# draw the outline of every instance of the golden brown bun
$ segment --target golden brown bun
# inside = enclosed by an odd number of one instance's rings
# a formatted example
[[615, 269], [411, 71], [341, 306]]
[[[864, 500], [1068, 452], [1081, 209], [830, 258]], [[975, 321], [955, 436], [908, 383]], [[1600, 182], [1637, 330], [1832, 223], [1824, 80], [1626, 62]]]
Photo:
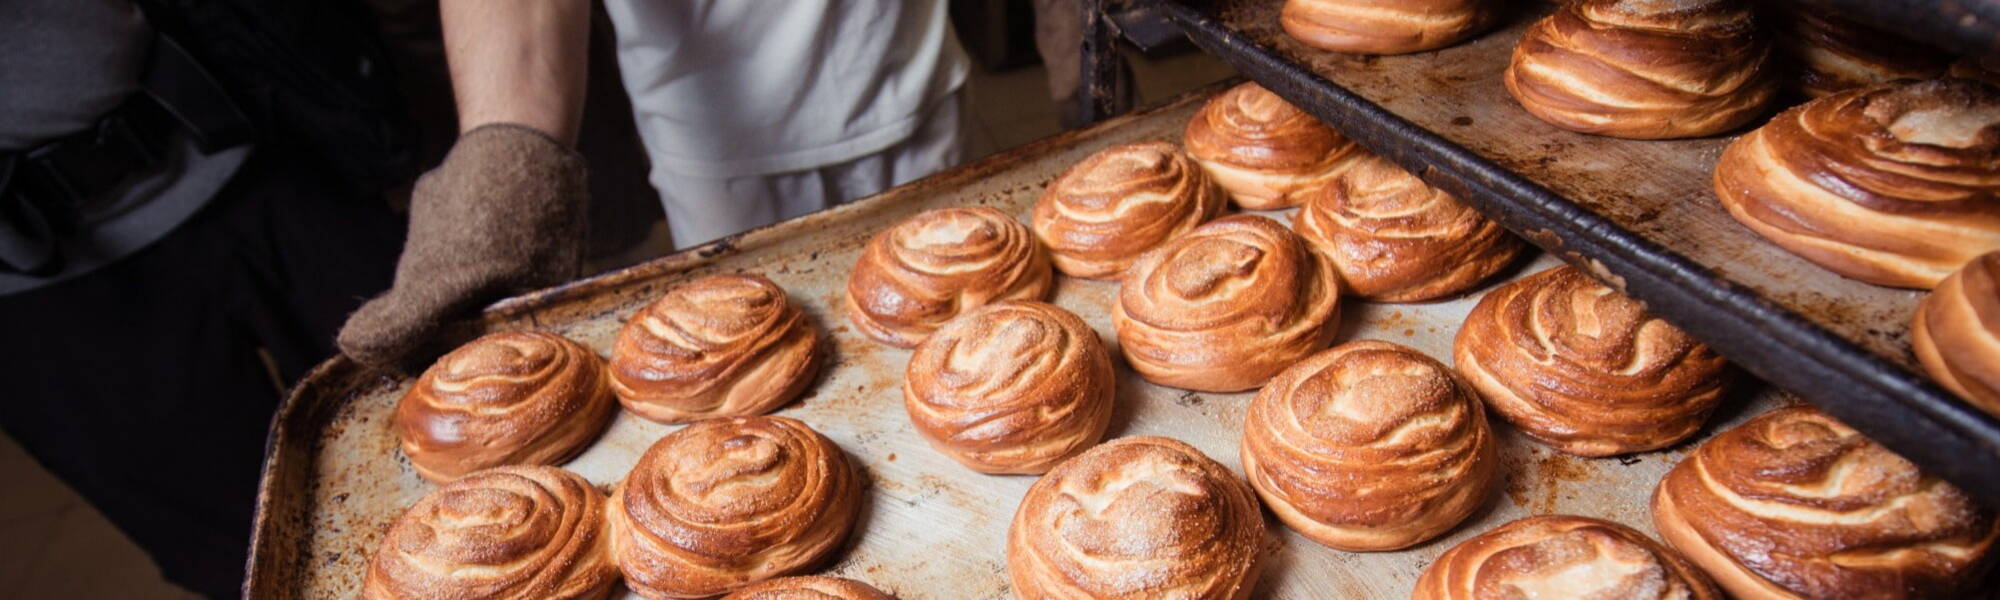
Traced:
[[1005, 301], [977, 309], [947, 323], [917, 348], [908, 362], [903, 390], [904, 405], [915, 429], [931, 446], [972, 469], [986, 473], [1039, 473], [1100, 441], [1110, 422], [1116, 379], [1109, 354], [1095, 332], [1080, 317], [1054, 305], [1030, 301]]
[[1497, 11], [1496, 2], [1489, 0], [1286, 0], [1280, 14], [1280, 24], [1289, 35], [1306, 45], [1330, 51], [1365, 54], [1400, 54], [1427, 51], [1452, 45], [1472, 36], [1492, 22]]
[[1653, 500], [1654, 521], [1664, 539], [1712, 576], [1737, 600], [1812, 598], [1958, 598], [1975, 587], [1990, 561], [1996, 522], [1994, 516], [1950, 484], [1920, 473], [1914, 465], [1812, 407], [1798, 406], [1771, 411], [1708, 440], [1673, 468], [1659, 485]]
[[799, 572], [822, 562], [843, 542], [857, 517], [861, 488], [853, 466], [837, 445], [799, 421], [783, 417], [757, 416], [700, 420], [662, 438], [648, 449], [612, 496], [610, 512], [612, 550], [631, 589], [647, 598], [704, 598], [720, 595], [759, 581]]
[[798, 308], [790, 303], [783, 289], [759, 274], [713, 275], [678, 286], [632, 316], [620, 330], [609, 363], [612, 389], [627, 409], [645, 418], [662, 423], [681, 423], [708, 417], [762, 414], [776, 409], [805, 390], [817, 372], [822, 358], [816, 330]]
[[1326, 546], [1349, 551], [1378, 551], [1405, 548], [1438, 536], [1464, 520], [1483, 504], [1498, 477], [1495, 442], [1475, 393], [1442, 364], [1410, 348], [1379, 341], [1357, 341], [1320, 352], [1290, 368], [1266, 385], [1252, 401], [1245, 419], [1241, 454], [1246, 475], [1262, 499], [1290, 528]]
[[472, 598], [523, 600], [579, 600], [605, 598], [618, 580], [618, 567], [612, 560], [605, 531], [605, 496], [581, 476], [552, 466], [506, 466], [466, 475], [431, 492], [398, 517], [371, 558], [360, 597], [365, 600]]
[[750, 585], [726, 596], [723, 600], [897, 600], [893, 596], [864, 583], [852, 580], [825, 576], [798, 576], [773, 579]]
[[1032, 227], [1049, 249], [1056, 268], [1069, 276], [1115, 280], [1142, 253], [1218, 215], [1226, 201], [1224, 192], [1203, 169], [1170, 143], [1157, 141], [1116, 146], [1100, 151], [1067, 170], [1044, 190], [1033, 210]]
[[2000, 248], [2000, 88], [1968, 80], [1949, 79], [1920, 82], [1896, 82], [1827, 96], [1781, 113], [1769, 123], [1730, 144], [1719, 159], [1714, 176], [1715, 192], [1734, 218], [1773, 243], [1844, 276], [1881, 285], [1927, 289], [1976, 256]]
[[1031, 486], [1015, 512], [1007, 537], [1007, 568], [1015, 598], [1026, 600], [1059, 599], [1170, 598], [1189, 600], [1240, 600], [1249, 597], [1258, 573], [1265, 525], [1252, 491], [1228, 469], [1185, 443], [1162, 437], [1133, 437], [1107, 442], [1062, 463]]
[[1294, 193], [1316, 182], [1339, 174], [1354, 158], [1366, 153], [1351, 141], [1254, 82], [1244, 83], [1213, 97], [1190, 119], [1183, 140], [1188, 153], [1230, 194], [1238, 206], [1251, 210], [1276, 210], [1300, 204]]
[[1783, 0], [1771, 3], [1776, 8], [1774, 24], [1779, 49], [1788, 56], [1797, 72], [1792, 85], [1809, 97], [1816, 98], [1851, 89], [1866, 87], [1897, 79], [1927, 79], [1942, 76], [1952, 59], [1950, 55], [1924, 44], [1843, 16], [1822, 6], [1805, 4], [1800, 0]]
[[2000, 86], [2000, 57], [1964, 57], [1951, 64], [1948, 70], [1949, 77], [1983, 81], [1991, 85]]
[[1517, 47], [1503, 78], [1508, 91], [1532, 115], [1563, 129], [1618, 138], [1651, 139], [1698, 137], [1721, 133], [1751, 122], [1765, 111], [1775, 97], [1778, 84], [1767, 66], [1771, 46], [1757, 28], [1748, 4], [1739, 0], [1578, 0], [1530, 27]]
[[1581, 598], [1629, 600], [1722, 600], [1722, 594], [1707, 576], [1674, 551], [1624, 525], [1592, 518], [1563, 515], [1543, 515], [1516, 520], [1468, 539], [1444, 553], [1422, 573], [1411, 600], [1477, 600], [1507, 598]]
[[1518, 238], [1469, 207], [1382, 158], [1369, 155], [1329, 182], [1301, 192], [1305, 203], [1293, 221], [1297, 233], [1329, 257], [1340, 277], [1343, 292], [1381, 302], [1422, 302], [1466, 292], [1508, 265], [1525, 248]]
[[1925, 370], [1936, 382], [1982, 410], [2000, 417], [2000, 251], [1982, 255], [1943, 281], [1917, 304], [1911, 327], [1912, 349]]
[[604, 362], [591, 349], [552, 333], [516, 331], [485, 335], [446, 354], [424, 372], [397, 405], [393, 418], [402, 449], [420, 475], [432, 481], [447, 481], [471, 472], [503, 465], [546, 465], [562, 463], [582, 451], [601, 434], [617, 411], [604, 372]]
[[1048, 254], [1027, 226], [992, 208], [973, 206], [929, 210], [904, 220], [871, 238], [850, 274], [846, 287], [845, 310], [857, 330], [882, 343], [905, 348], [914, 347], [934, 330], [962, 312], [1001, 299], [1039, 300], [1053, 288], [1053, 273]]
[[1730, 374], [1726, 360], [1672, 325], [1645, 312], [1642, 304], [1605, 286], [1578, 269], [1564, 265], [1508, 284], [1489, 292], [1468, 315], [1453, 343], [1456, 367], [1494, 410], [1529, 436], [1560, 451], [1583, 456], [1608, 456], [1664, 448], [1696, 433], [1720, 399]]
[[1331, 266], [1303, 240], [1272, 219], [1253, 215], [1238, 215], [1212, 221], [1143, 255], [1122, 281], [1112, 315], [1122, 351], [1131, 367], [1147, 380], [1157, 384], [1200, 391], [1229, 392], [1255, 388], [1291, 364], [1328, 345], [1337, 328], [1338, 284]]

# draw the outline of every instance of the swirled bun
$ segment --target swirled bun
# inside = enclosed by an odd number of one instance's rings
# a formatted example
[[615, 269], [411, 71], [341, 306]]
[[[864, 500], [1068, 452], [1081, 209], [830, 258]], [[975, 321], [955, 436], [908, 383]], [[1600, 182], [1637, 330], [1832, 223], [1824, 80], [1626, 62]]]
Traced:
[[1724, 597], [1709, 578], [1673, 550], [1624, 525], [1598, 519], [1564, 515], [1545, 515], [1522, 518], [1468, 539], [1447, 551], [1428, 567], [1418, 581], [1411, 600], [1478, 600], [1508, 598], [1580, 598], [1631, 600], [1720, 600]]
[[1497, 2], [1489, 0], [1287, 0], [1280, 11], [1280, 24], [1287, 34], [1306, 45], [1329, 51], [1364, 54], [1402, 54], [1433, 50], [1455, 44], [1479, 32], [1492, 22], [1497, 12]]
[[1015, 598], [1032, 599], [1173, 598], [1191, 600], [1241, 600], [1249, 597], [1258, 572], [1265, 525], [1252, 490], [1225, 467], [1185, 443], [1163, 437], [1134, 437], [1107, 442], [1062, 463], [1031, 486], [1015, 512], [1007, 537], [1007, 567]]
[[1739, 600], [1815, 598], [1961, 598], [1976, 588], [1991, 562], [1997, 520], [1954, 486], [1919, 472], [1916, 466], [1812, 407], [1798, 406], [1771, 411], [1710, 439], [1674, 467], [1661, 482], [1653, 498], [1653, 516], [1663, 539], [1716, 579], [1723, 589]]
[[599, 436], [617, 411], [605, 379], [603, 361], [590, 349], [556, 334], [517, 331], [489, 334], [451, 351], [427, 369], [398, 403], [393, 418], [402, 449], [419, 475], [433, 481], [448, 481], [470, 472], [506, 465], [546, 465], [562, 463], [579, 453]]
[[993, 208], [974, 206], [930, 210], [903, 220], [870, 239], [847, 280], [844, 310], [857, 330], [882, 343], [905, 348], [914, 347], [933, 331], [962, 312], [1000, 299], [1040, 300], [1053, 288], [1053, 273], [1049, 257], [1028, 227]]
[[1447, 297], [1468, 291], [1510, 264], [1524, 250], [1524, 243], [1494, 222], [1383, 158], [1371, 156], [1361, 159], [1336, 178], [1301, 193], [1305, 202], [1294, 220], [1294, 229], [1317, 249], [1328, 256], [1339, 275], [1345, 293], [1380, 302], [1419, 302]]
[[775, 410], [804, 391], [818, 371], [822, 358], [817, 332], [800, 309], [790, 303], [784, 290], [763, 276], [751, 274], [713, 275], [677, 286], [629, 318], [618, 334], [609, 365], [611, 387], [626, 409], [655, 422], [680, 423], [709, 417], [763, 414]]
[[1722, 204], [1735, 219], [1770, 241], [1806, 259], [1848, 277], [1881, 285], [1927, 289], [1979, 254], [2000, 249], [2000, 88], [1969, 80], [1951, 79], [1919, 82], [1896, 82], [1834, 94], [1789, 110], [1727, 146], [1716, 167], [1713, 184]]
[[605, 531], [605, 496], [579, 475], [552, 466], [505, 466], [463, 476], [431, 492], [398, 517], [371, 558], [360, 596], [363, 600], [462, 598], [579, 600], [605, 598], [618, 580], [618, 568], [609, 553]]
[[1226, 392], [1255, 388], [1289, 365], [1328, 345], [1337, 327], [1338, 284], [1331, 266], [1299, 237], [1269, 218], [1240, 214], [1210, 222], [1145, 254], [1122, 281], [1112, 316], [1123, 354], [1132, 368], [1152, 383], [1191, 390]]
[[1696, 433], [1719, 401], [1730, 373], [1725, 359], [1669, 323], [1645, 312], [1642, 304], [1602, 284], [1576, 268], [1563, 266], [1521, 279], [1491, 291], [1471, 310], [1453, 342], [1456, 367], [1496, 412], [1532, 438], [1567, 453], [1585, 456], [1607, 456], [1652, 450], [1672, 445]]
[[1898, 79], [1928, 79], [1943, 75], [1952, 60], [1950, 55], [1924, 44], [1843, 16], [1822, 6], [1809, 5], [1800, 0], [1771, 2], [1780, 18], [1774, 23], [1778, 48], [1789, 58], [1796, 73], [1792, 85], [1805, 95], [1816, 98], [1851, 89], [1866, 87]]
[[662, 438], [647, 450], [612, 496], [609, 516], [613, 552], [631, 590], [649, 599], [714, 597], [763, 580], [799, 572], [827, 560], [849, 533], [857, 516], [861, 491], [855, 469], [837, 445], [799, 421], [783, 417], [757, 416], [701, 420]]
[[1439, 536], [1471, 515], [1489, 496], [1498, 473], [1495, 442], [1475, 393], [1444, 365], [1414, 350], [1386, 342], [1358, 340], [1320, 352], [1290, 368], [1262, 388], [1247, 410], [1242, 441], [1242, 463], [1250, 482], [1268, 506], [1292, 529], [1328, 547], [1351, 551], [1378, 551], [1404, 548]]
[[903, 390], [904, 405], [916, 430], [934, 448], [974, 470], [986, 473], [1041, 473], [1099, 441], [1108, 427], [1115, 396], [1115, 375], [1109, 354], [1096, 334], [1080, 317], [1054, 305], [1030, 301], [1006, 301], [979, 308], [950, 322], [919, 345], [908, 362]]
[[1777, 81], [1768, 68], [1770, 44], [1758, 30], [1748, 3], [1741, 0], [1581, 0], [1567, 3], [1550, 16], [1530, 27], [1516, 48], [1503, 78], [1508, 91], [1529, 113], [1557, 127], [1584, 133], [1631, 139], [1659, 139], [1709, 136], [1734, 129], [1762, 116], [1776, 95]]
[[1069, 276], [1098, 279], [1117, 279], [1140, 254], [1217, 216], [1226, 202], [1226, 195], [1207, 173], [1171, 143], [1156, 141], [1116, 146], [1102, 150], [1067, 170], [1044, 190], [1033, 209], [1032, 228], [1049, 249], [1055, 267]]
[[1212, 98], [1190, 119], [1183, 140], [1188, 153], [1229, 193], [1237, 205], [1247, 210], [1273, 210], [1296, 206], [1299, 202], [1294, 193], [1319, 181], [1338, 175], [1352, 160], [1366, 153], [1351, 141], [1256, 83], [1248, 81]]
[[848, 579], [820, 576], [797, 576], [773, 579], [750, 585], [726, 596], [723, 600], [896, 600], [895, 597], [864, 583]]
[[1939, 384], [1984, 411], [2000, 417], [2000, 251], [1980, 256], [1944, 280], [1920, 301], [1914, 313], [1910, 332], [1913, 351], [1926, 372]]

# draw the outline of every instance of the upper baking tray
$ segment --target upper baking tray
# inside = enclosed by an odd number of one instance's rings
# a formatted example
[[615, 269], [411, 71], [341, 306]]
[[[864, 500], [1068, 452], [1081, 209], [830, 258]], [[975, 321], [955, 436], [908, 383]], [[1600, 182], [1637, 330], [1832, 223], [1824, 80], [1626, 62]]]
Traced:
[[1595, 271], [1751, 371], [1812, 401], [1879, 441], [2000, 508], [2000, 422], [1962, 403], [1913, 370], [1906, 333], [1918, 293], [1851, 281], [1773, 246], [1730, 218], [1711, 192], [1711, 168], [1732, 136], [1670, 141], [1622, 140], [1567, 132], [1537, 120], [1512, 101], [1500, 78], [1525, 27], [1551, 12], [1552, 5], [1519, 2], [1500, 27], [1472, 40], [1440, 51], [1397, 56], [1358, 56], [1315, 50], [1288, 37], [1277, 23], [1282, 0], [1231, 0], [1200, 6], [1173, 0], [1141, 0], [1178, 23], [1195, 43], [1377, 153], [1385, 155], [1564, 259]]

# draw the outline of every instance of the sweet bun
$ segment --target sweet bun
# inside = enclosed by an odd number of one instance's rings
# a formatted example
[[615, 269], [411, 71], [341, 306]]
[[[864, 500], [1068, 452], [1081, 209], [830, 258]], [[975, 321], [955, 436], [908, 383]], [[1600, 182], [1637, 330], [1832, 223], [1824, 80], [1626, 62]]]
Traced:
[[908, 362], [903, 389], [904, 404], [915, 430], [933, 447], [970, 468], [985, 473], [1039, 473], [1100, 441], [1110, 421], [1116, 378], [1109, 354], [1096, 334], [1081, 318], [1055, 305], [1030, 301], [1004, 301], [976, 309], [948, 323], [919, 345]]
[[1033, 599], [1172, 598], [1190, 600], [1240, 600], [1248, 598], [1255, 584], [1264, 536], [1264, 521], [1251, 489], [1225, 467], [1185, 443], [1163, 437], [1134, 437], [1107, 442], [1062, 463], [1031, 485], [1012, 519], [1006, 543], [1007, 569], [1015, 598]]
[[1470, 290], [1511, 263], [1525, 247], [1520, 240], [1483, 215], [1382, 158], [1371, 156], [1361, 159], [1335, 179], [1301, 193], [1305, 202], [1294, 220], [1294, 229], [1317, 249], [1326, 254], [1339, 275], [1345, 293], [1380, 302], [1419, 302], [1451, 296]]
[[1950, 55], [1921, 43], [1843, 16], [1822, 6], [1806, 4], [1801, 0], [1783, 0], [1771, 3], [1779, 9], [1776, 26], [1778, 49], [1789, 57], [1796, 72], [1792, 85], [1808, 97], [1816, 98], [1851, 89], [1860, 88], [1898, 79], [1928, 79], [1943, 75], [1952, 60]]
[[864, 583], [852, 580], [825, 576], [797, 576], [773, 579], [750, 585], [726, 596], [723, 600], [896, 600], [895, 597]]
[[1328, 262], [1282, 224], [1259, 215], [1237, 215], [1212, 221], [1143, 255], [1122, 281], [1112, 315], [1122, 351], [1131, 367], [1147, 380], [1157, 384], [1200, 391], [1231, 392], [1257, 387], [1286, 367], [1329, 344], [1337, 328], [1338, 283]]
[[1918, 82], [1895, 82], [1834, 94], [1785, 111], [1764, 126], [1729, 144], [1715, 168], [1714, 186], [1722, 204], [1740, 223], [1789, 251], [1847, 277], [1891, 287], [1929, 288], [1976, 256], [2000, 248], [2000, 88], [1970, 80], [1950, 79]]
[[1493, 410], [1532, 438], [1566, 453], [1596, 457], [1647, 451], [1672, 445], [1695, 434], [1721, 398], [1730, 374], [1725, 359], [1668, 322], [1646, 313], [1641, 303], [1603, 285], [1575, 267], [1563, 266], [1523, 278], [1489, 292], [1470, 312], [1454, 340], [1455, 365]]
[[1426, 51], [1453, 45], [1479, 32], [1494, 20], [1499, 3], [1491, 0], [1287, 0], [1280, 11], [1280, 24], [1288, 35], [1309, 46], [1329, 51], [1365, 54], [1400, 54]]
[[966, 310], [1005, 299], [1037, 300], [1046, 297], [1054, 284], [1050, 258], [1028, 227], [997, 210], [979, 205], [931, 210], [912, 216], [875, 235], [865, 246], [847, 281], [844, 309], [857, 330], [882, 343], [905, 348], [913, 347], [944, 323]]
[[433, 481], [447, 481], [471, 472], [504, 465], [549, 465], [563, 462], [581, 452], [598, 437], [616, 414], [616, 405], [606, 381], [603, 362], [594, 351], [562, 336], [543, 332], [515, 331], [488, 334], [453, 350], [424, 371], [395, 407], [393, 422], [402, 449], [419, 475]]
[[1317, 182], [1337, 175], [1353, 160], [1366, 152], [1353, 142], [1256, 83], [1248, 81], [1210, 99], [1189, 122], [1183, 139], [1188, 153], [1228, 192], [1238, 206], [1250, 210], [1273, 210], [1296, 206], [1299, 202], [1294, 193]]
[[1471, 515], [1490, 495], [1498, 471], [1495, 441], [1475, 393], [1441, 363], [1410, 348], [1379, 341], [1357, 341], [1320, 352], [1283, 372], [1258, 392], [1245, 417], [1241, 451], [1244, 469], [1253, 487], [1283, 523], [1320, 544], [1348, 551], [1378, 551], [1404, 548], [1439, 536]]
[[1066, 171], [1044, 190], [1033, 209], [1032, 228], [1049, 249], [1055, 268], [1070, 276], [1097, 279], [1117, 279], [1140, 254], [1217, 216], [1226, 202], [1226, 195], [1207, 173], [1171, 143], [1155, 141], [1115, 146], [1098, 152]]
[[656, 422], [680, 423], [708, 417], [753, 415], [773, 411], [803, 392], [818, 371], [823, 356], [816, 331], [800, 309], [790, 303], [784, 290], [763, 276], [751, 274], [712, 275], [678, 286], [632, 316], [619, 332], [609, 365], [611, 388], [628, 410]]
[[1492, 598], [1580, 598], [1631, 600], [1721, 600], [1724, 596], [1707, 576], [1673, 550], [1624, 525], [1598, 519], [1564, 515], [1543, 515], [1518, 519], [1462, 542], [1437, 558], [1419, 579], [1411, 600], [1482, 600]]
[[1726, 132], [1760, 117], [1776, 96], [1777, 82], [1767, 66], [1771, 45], [1758, 29], [1749, 4], [1740, 0], [1580, 0], [1563, 4], [1554, 14], [1531, 26], [1517, 46], [1503, 78], [1508, 91], [1532, 115], [1558, 127], [1584, 133], [1631, 139], [1696, 138]]
[[552, 466], [505, 466], [466, 475], [432, 491], [397, 518], [370, 560], [360, 596], [364, 600], [466, 598], [583, 600], [605, 598], [618, 580], [618, 569], [609, 552], [605, 532], [606, 497], [581, 476]]
[[828, 559], [849, 533], [857, 517], [861, 493], [859, 477], [840, 447], [799, 421], [782, 417], [753, 416], [699, 420], [653, 443], [612, 495], [609, 514], [612, 551], [631, 589], [645, 598], [704, 598], [720, 595], [759, 581], [800, 572]]
[[1916, 466], [1812, 407], [1798, 406], [1771, 411], [1706, 441], [1671, 470], [1657, 488], [1653, 501], [1654, 520], [1663, 538], [1709, 574], [1737, 600], [1816, 598], [1961, 598], [1976, 589], [1991, 562], [1994, 537], [2000, 532], [1993, 514], [1952, 485], [1921, 473]]
[[1980, 256], [1944, 280], [1918, 303], [1910, 330], [1913, 351], [1926, 372], [1939, 384], [1984, 411], [2000, 417], [2000, 251]]

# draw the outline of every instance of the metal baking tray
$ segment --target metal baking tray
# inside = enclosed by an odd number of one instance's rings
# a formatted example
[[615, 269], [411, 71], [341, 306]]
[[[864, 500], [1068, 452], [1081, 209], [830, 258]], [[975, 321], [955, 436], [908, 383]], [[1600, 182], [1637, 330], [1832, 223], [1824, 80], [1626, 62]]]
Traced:
[[1493, 31], [1441, 51], [1395, 56], [1348, 55], [1312, 49], [1288, 37], [1277, 23], [1282, 0], [1225, 0], [1206, 4], [1176, 0], [1140, 0], [1140, 6], [1176, 21], [1196, 44], [1374, 151], [1403, 165], [1549, 251], [1600, 275], [1758, 376], [1796, 393], [1941, 477], [1952, 481], [1993, 508], [2000, 504], [2000, 421], [1960, 401], [1915, 370], [1906, 335], [1918, 292], [1880, 287], [1841, 277], [1770, 244], [1729, 217], [1712, 193], [1710, 169], [1733, 135], [1690, 140], [1633, 141], [1570, 133], [1539, 121], [1517, 105], [1500, 81], [1513, 49], [1527, 26], [1554, 10], [1546, 3], [1509, 3], [1512, 13]]
[[[848, 325], [838, 309], [848, 271], [870, 234], [924, 209], [964, 204], [990, 205], [1025, 220], [1039, 192], [1054, 176], [1091, 153], [1114, 144], [1156, 139], [1178, 140], [1191, 113], [1226, 83], [1191, 93], [1154, 109], [1045, 140], [835, 209], [778, 224], [642, 265], [498, 303], [467, 327], [478, 331], [529, 328], [558, 332], [606, 354], [622, 320], [678, 282], [713, 272], [762, 272], [785, 288], [828, 337], [830, 363], [805, 397], [777, 413], [805, 420], [844, 448], [865, 473], [868, 489], [857, 529], [828, 572], [870, 582], [906, 598], [1009, 598], [1004, 559], [1005, 530], [1033, 476], [982, 476], [931, 450], [907, 423], [899, 388], [909, 352], [870, 342]], [[260, 494], [246, 593], [257, 598], [350, 598], [359, 590], [367, 560], [399, 511], [435, 487], [417, 476], [399, 451], [389, 423], [392, 407], [412, 379], [334, 359], [318, 367], [293, 391], [276, 416]], [[1471, 535], [1529, 514], [1570, 513], [1610, 519], [1652, 533], [1648, 496], [1659, 478], [1696, 443], [1619, 459], [1581, 459], [1549, 451], [1495, 420], [1505, 477], [1484, 509], [1444, 538], [1399, 552], [1351, 553], [1324, 548], [1271, 521], [1257, 598], [1404, 598], [1433, 557]], [[1242, 417], [1251, 393], [1211, 394], [1163, 388], [1140, 381], [1120, 360], [1116, 410], [1109, 436], [1164, 435], [1187, 441], [1240, 473], [1238, 450]], [[1449, 363], [1452, 335], [1480, 294], [1433, 304], [1381, 305], [1342, 299], [1339, 340], [1380, 339], [1407, 345]], [[647, 446], [673, 428], [621, 414], [600, 441], [565, 466], [606, 487], [620, 479]], [[1079, 314], [1109, 343], [1116, 344], [1108, 314], [1116, 284], [1060, 277], [1053, 301]], [[1785, 402], [1780, 391], [1747, 384], [1725, 402], [1697, 440]], [[1555, 256], [1537, 253], [1499, 279], [1513, 279], [1560, 263]]]

